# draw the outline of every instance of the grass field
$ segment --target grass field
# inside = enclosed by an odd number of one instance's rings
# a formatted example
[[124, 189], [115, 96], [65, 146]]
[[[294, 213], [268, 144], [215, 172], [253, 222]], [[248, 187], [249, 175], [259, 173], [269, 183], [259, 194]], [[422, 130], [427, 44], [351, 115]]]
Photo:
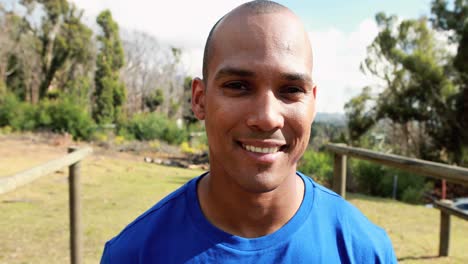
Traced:
[[[84, 263], [98, 263], [101, 255], [104, 243], [120, 231], [128, 223], [164, 196], [194, 176], [199, 175], [201, 171], [172, 168], [125, 159], [102, 156], [91, 156], [84, 162], [82, 172], [82, 194], [84, 238]], [[0, 263], [69, 263], [68, 197], [67, 174], [65, 171], [46, 176], [29, 185], [0, 196]], [[439, 215], [438, 210], [406, 204], [386, 199], [373, 198], [360, 195], [348, 195], [349, 200], [363, 211], [373, 221], [386, 229], [392, 240], [398, 257], [402, 263], [468, 263], [468, 222], [452, 217], [452, 223], [450, 258], [436, 258], [438, 250]], [[4, 171], [11, 172], [4, 162], [0, 167], [0, 175], [5, 175]]]

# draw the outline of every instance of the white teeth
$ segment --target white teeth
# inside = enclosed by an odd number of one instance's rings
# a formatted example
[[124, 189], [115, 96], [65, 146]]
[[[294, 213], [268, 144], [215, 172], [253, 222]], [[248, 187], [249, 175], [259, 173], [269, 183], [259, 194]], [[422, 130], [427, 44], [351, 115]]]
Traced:
[[266, 154], [270, 153], [274, 153], [278, 151], [279, 149], [278, 147], [268, 148], [262, 148], [249, 145], [243, 145], [243, 147], [247, 150], [251, 152], [262, 153]]

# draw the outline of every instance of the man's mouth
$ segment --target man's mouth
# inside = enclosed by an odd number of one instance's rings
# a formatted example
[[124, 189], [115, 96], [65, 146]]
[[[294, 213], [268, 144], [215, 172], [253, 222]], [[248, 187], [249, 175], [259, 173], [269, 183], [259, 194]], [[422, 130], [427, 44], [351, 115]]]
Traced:
[[253, 144], [250, 142], [238, 142], [240, 141], [236, 142], [245, 150], [253, 153], [262, 154], [273, 154], [278, 152], [285, 151], [287, 147], [287, 145], [279, 143], [280, 142], [271, 143], [273, 142], [256, 142]]
[[269, 154], [278, 152], [280, 149], [280, 147], [272, 147], [268, 148], [264, 147], [257, 147], [250, 145], [242, 144], [242, 147], [248, 151], [255, 153]]

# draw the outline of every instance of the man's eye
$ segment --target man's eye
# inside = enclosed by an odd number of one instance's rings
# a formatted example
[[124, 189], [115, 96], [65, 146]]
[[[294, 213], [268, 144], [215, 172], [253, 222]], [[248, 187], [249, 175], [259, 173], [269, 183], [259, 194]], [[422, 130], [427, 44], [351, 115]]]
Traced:
[[285, 94], [291, 94], [304, 93], [304, 89], [300, 87], [294, 86], [287, 86], [289, 87], [284, 87], [281, 92]]
[[248, 90], [247, 86], [244, 83], [240, 82], [230, 82], [226, 84], [223, 86], [229, 89], [236, 90], [238, 90], [244, 91]]

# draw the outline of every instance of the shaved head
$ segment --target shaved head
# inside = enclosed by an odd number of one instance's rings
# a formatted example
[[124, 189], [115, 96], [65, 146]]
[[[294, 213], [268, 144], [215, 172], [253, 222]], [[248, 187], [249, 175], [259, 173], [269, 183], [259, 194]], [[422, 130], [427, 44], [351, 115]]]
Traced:
[[272, 1], [264, 0], [255, 0], [257, 1], [252, 1], [239, 6], [218, 20], [215, 24], [210, 31], [205, 45], [203, 59], [203, 67], [202, 72], [204, 81], [208, 78], [208, 66], [211, 60], [212, 55], [213, 51], [213, 43], [215, 39], [215, 33], [219, 25], [232, 16], [241, 14], [246, 15], [257, 15], [273, 13], [284, 12], [288, 12], [292, 13], [288, 8], [282, 5]]

